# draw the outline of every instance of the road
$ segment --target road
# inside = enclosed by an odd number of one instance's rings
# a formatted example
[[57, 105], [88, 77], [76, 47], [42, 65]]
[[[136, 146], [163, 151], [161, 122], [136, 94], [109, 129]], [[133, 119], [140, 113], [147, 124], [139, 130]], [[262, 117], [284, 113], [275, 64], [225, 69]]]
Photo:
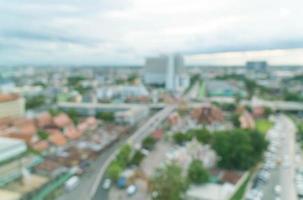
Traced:
[[95, 182], [96, 177], [99, 172], [99, 169], [103, 166], [106, 161], [115, 151], [118, 148], [122, 145], [129, 136], [130, 135], [127, 135], [119, 140], [119, 141], [113, 144], [104, 151], [100, 156], [94, 163], [90, 170], [84, 174], [81, 178], [80, 184], [74, 190], [70, 192], [64, 193], [64, 195], [59, 197], [57, 200], [79, 200], [77, 199], [86, 200], [87, 198], [87, 191], [90, 191]]
[[[154, 130], [158, 128], [161, 123], [177, 108], [173, 105], [169, 105], [154, 115], [145, 123], [141, 126], [139, 128], [136, 132], [127, 139], [128, 144], [136, 144], [141, 143], [142, 140], [147, 136], [151, 134]], [[106, 169], [109, 165], [110, 163], [115, 157], [118, 152], [118, 148], [117, 147], [116, 151], [111, 154], [103, 164], [103, 165], [98, 174], [94, 184], [91, 189], [89, 194], [90, 198], [90, 199], [97, 200], [106, 200], [107, 198], [107, 191], [102, 188], [103, 178]]]
[[295, 171], [296, 167], [295, 164], [296, 146], [295, 133], [296, 131], [294, 123], [288, 117], [283, 115], [277, 119], [276, 123], [281, 127], [280, 134], [282, 135], [281, 140], [281, 145], [277, 153], [278, 156], [282, 162], [276, 168], [271, 171], [271, 176], [269, 180], [262, 190], [264, 195], [262, 199], [269, 200], [274, 200], [277, 196], [274, 191], [275, 185], [280, 185], [282, 189], [281, 191], [280, 198], [283, 200], [295, 200], [297, 199], [294, 181]]
[[[141, 104], [115, 103], [111, 104], [107, 103], [77, 103], [65, 102], [60, 104], [59, 102], [58, 107], [65, 109], [78, 109], [82, 111], [85, 110], [89, 113], [94, 110], [98, 109], [106, 111], [126, 110], [134, 107], [143, 106], [147, 106], [150, 108], [162, 109], [169, 105], [162, 103]], [[252, 100], [242, 100], [239, 104], [250, 106], [261, 106], [271, 108], [272, 110], [289, 111], [303, 111], [303, 103], [299, 102], [281, 101], [269, 101], [257, 98], [253, 98]], [[208, 98], [204, 98], [203, 102], [207, 102], [228, 103], [235, 103], [235, 99], [231, 97], [212, 97]], [[190, 102], [188, 107], [197, 107], [201, 106], [202, 101], [198, 103]], [[195, 85], [189, 93], [193, 93], [191, 91], [195, 91], [197, 86]]]
[[190, 100], [195, 99], [197, 98], [199, 93], [200, 81], [196, 81], [190, 90], [190, 92], [189, 90], [185, 96], [185, 98]]

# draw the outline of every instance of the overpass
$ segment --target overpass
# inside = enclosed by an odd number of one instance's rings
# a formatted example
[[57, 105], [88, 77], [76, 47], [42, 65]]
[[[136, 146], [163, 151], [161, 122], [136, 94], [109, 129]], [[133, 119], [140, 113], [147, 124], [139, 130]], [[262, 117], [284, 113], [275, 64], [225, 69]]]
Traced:
[[[60, 104], [59, 102], [58, 107], [64, 110], [73, 109], [84, 115], [94, 115], [98, 112], [115, 112], [127, 110], [133, 108], [140, 106], [147, 106], [151, 109], [162, 109], [169, 105], [173, 105], [175, 104], [155, 103], [140, 104], [128, 103], [79, 103], [65, 102]], [[260, 106], [269, 108], [276, 111], [303, 111], [303, 102], [279, 101], [270, 101], [254, 98], [251, 100], [241, 100], [240, 104], [251, 107]], [[189, 102], [186, 106], [190, 108], [199, 107], [208, 102], [216, 102], [220, 104], [229, 103], [235, 103], [235, 100], [232, 98], [221, 98], [215, 97], [213, 98], [206, 98], [201, 102]]]

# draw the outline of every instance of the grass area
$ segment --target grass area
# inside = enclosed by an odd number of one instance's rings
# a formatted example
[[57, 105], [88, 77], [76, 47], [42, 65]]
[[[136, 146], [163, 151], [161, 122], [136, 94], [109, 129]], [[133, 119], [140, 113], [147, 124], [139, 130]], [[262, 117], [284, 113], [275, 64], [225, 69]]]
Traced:
[[205, 97], [206, 95], [206, 91], [204, 90], [206, 90], [204, 81], [201, 80], [200, 83], [199, 93], [199, 97], [200, 99]]
[[263, 134], [267, 133], [268, 130], [272, 128], [273, 124], [272, 122], [271, 122], [267, 119], [258, 119], [256, 122], [256, 130], [261, 133], [265, 133]]
[[246, 190], [246, 188], [251, 177], [252, 173], [249, 173], [249, 174], [246, 178], [244, 182], [242, 184], [234, 194], [231, 198], [230, 200], [242, 200]]

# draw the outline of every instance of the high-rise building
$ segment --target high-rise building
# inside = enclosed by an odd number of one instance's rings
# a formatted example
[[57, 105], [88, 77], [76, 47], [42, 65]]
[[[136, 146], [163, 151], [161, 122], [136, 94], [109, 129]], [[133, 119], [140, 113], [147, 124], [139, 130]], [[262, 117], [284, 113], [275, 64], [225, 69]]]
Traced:
[[185, 70], [183, 58], [179, 53], [174, 55], [170, 56], [163, 55], [156, 57], [147, 58], [145, 63], [144, 74], [144, 82], [149, 85], [160, 85], [164, 86], [167, 90], [172, 91], [181, 91], [186, 88], [189, 84], [189, 78], [186, 73]]
[[268, 66], [266, 61], [248, 61], [246, 64], [246, 69], [249, 71], [264, 72], [267, 70], [267, 66]]
[[144, 82], [149, 85], [165, 85], [166, 83], [166, 74], [168, 69], [169, 57], [164, 55], [163, 55], [156, 57], [152, 57], [146, 58], [144, 70]]

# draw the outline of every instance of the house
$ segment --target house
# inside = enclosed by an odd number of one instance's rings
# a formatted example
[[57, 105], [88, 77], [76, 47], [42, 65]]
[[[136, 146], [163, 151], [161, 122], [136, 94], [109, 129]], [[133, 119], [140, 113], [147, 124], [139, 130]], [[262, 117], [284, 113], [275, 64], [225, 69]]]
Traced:
[[209, 184], [206, 184], [199, 186], [194, 185], [189, 188], [186, 193], [186, 199], [189, 200], [228, 200], [233, 193], [235, 189], [235, 186], [231, 184], [227, 183], [220, 185], [222, 184], [207, 183]]
[[36, 119], [36, 123], [39, 128], [43, 128], [53, 125], [53, 120], [51, 115], [47, 112], [40, 114]]
[[170, 114], [168, 118], [168, 120], [169, 124], [173, 126], [174, 125], [175, 125], [179, 123], [181, 119], [179, 114], [177, 112], [173, 112], [175, 113]]
[[60, 114], [54, 117], [53, 119], [54, 125], [58, 127], [58, 128], [62, 128], [66, 127], [70, 125], [72, 125], [73, 122], [72, 121], [68, 115], [64, 113], [60, 113]]
[[25, 99], [22, 97], [18, 95], [14, 94], [0, 94], [0, 118], [11, 117], [20, 117], [24, 115], [25, 111]]
[[240, 115], [239, 119], [241, 128], [246, 129], [254, 129], [255, 127], [255, 121], [253, 117], [249, 112], [245, 111]]
[[47, 130], [49, 133], [50, 134], [48, 140], [49, 138], [49, 141], [53, 144], [57, 146], [62, 146], [66, 144], [67, 142], [66, 138], [63, 135], [60, 130], [56, 129], [51, 129]]
[[197, 121], [197, 122], [205, 124], [210, 124], [218, 122], [222, 122], [224, 119], [223, 112], [217, 107], [210, 104], [206, 104], [199, 108], [195, 108], [191, 113], [192, 118], [196, 119]]
[[263, 117], [265, 113], [265, 111], [264, 107], [260, 106], [255, 106], [252, 108], [253, 112], [253, 116], [256, 118]]
[[151, 136], [155, 139], [158, 140], [162, 139], [163, 135], [163, 130], [162, 129], [158, 129], [154, 131]]
[[42, 152], [48, 149], [49, 147], [49, 143], [47, 141], [43, 140], [38, 140], [40, 141], [35, 142], [31, 144], [30, 143], [31, 148], [39, 152]]
[[73, 126], [69, 126], [63, 129], [65, 130], [63, 130], [64, 136], [65, 136], [69, 139], [73, 140], [74, 139], [79, 139], [77, 138], [81, 137], [81, 133]]

